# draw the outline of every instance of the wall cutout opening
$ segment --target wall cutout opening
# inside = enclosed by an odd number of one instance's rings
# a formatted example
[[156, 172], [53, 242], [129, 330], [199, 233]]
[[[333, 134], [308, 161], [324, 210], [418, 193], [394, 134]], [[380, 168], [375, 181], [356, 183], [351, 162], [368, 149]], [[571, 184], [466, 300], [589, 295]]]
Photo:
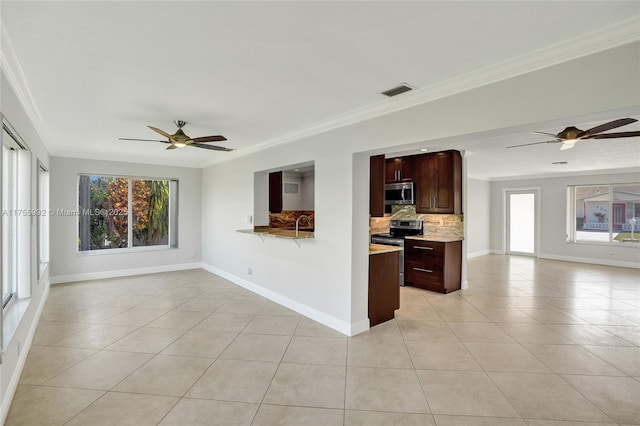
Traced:
[[[314, 232], [315, 228], [315, 163], [311, 161], [258, 172], [254, 172], [254, 230], [259, 231], [270, 229], [278, 229], [295, 230], [297, 221], [300, 231]], [[304, 218], [300, 219], [301, 216], [305, 216], [309, 219]]]

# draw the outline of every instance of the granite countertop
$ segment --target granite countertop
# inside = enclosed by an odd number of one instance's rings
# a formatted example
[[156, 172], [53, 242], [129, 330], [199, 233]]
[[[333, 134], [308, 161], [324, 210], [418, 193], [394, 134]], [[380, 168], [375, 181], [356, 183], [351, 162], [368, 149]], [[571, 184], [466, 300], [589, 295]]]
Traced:
[[406, 236], [405, 239], [419, 240], [424, 241], [441, 242], [445, 243], [450, 242], [462, 241], [464, 239], [461, 237], [449, 237], [445, 236], [427, 235], [417, 235], [413, 236]]
[[403, 250], [403, 248], [395, 246], [386, 245], [380, 244], [369, 244], [369, 254], [372, 255], [378, 254], [395, 252], [399, 252]]
[[237, 230], [237, 232], [242, 233], [253, 235], [271, 237], [277, 238], [294, 239], [305, 239], [314, 238], [314, 232], [299, 230], [297, 237], [295, 230], [282, 229], [276, 228], [260, 228], [258, 229], [249, 229]]

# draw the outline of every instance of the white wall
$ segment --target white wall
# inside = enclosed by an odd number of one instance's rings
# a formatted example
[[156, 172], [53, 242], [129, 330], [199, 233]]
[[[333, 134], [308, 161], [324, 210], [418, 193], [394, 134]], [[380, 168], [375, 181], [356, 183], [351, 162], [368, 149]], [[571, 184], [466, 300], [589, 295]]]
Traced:
[[[29, 267], [31, 298], [22, 302], [28, 304], [20, 321], [17, 325], [9, 327], [10, 320], [17, 317], [15, 309], [16, 305], [10, 308], [8, 312], [3, 312], [4, 322], [2, 331], [6, 332], [11, 328], [12, 336], [5, 346], [0, 367], [0, 398], [2, 402], [0, 409], [0, 424], [5, 419], [23, 367], [33, 334], [49, 289], [49, 270], [45, 270], [40, 280], [37, 279], [38, 264], [37, 249], [37, 221], [33, 220], [29, 229], [31, 237]], [[31, 185], [30, 195], [32, 208], [37, 207], [37, 164], [38, 160], [48, 168], [50, 161], [48, 151], [21, 103], [20, 98], [7, 79], [3, 72], [0, 76], [0, 109], [10, 123], [27, 144], [31, 152]]]
[[[283, 198], [282, 203], [282, 210], [302, 210], [303, 193], [304, 195], [303, 181], [302, 177], [298, 174], [287, 173], [285, 171], [283, 174], [283, 183], [282, 194]], [[287, 194], [284, 190], [284, 185], [287, 183], [291, 183], [298, 184], [298, 194]]]
[[577, 175], [563, 177], [491, 182], [491, 214], [492, 218], [491, 235], [491, 249], [500, 252], [504, 252], [503, 201], [503, 188], [514, 189], [536, 187], [540, 187], [540, 216], [539, 220], [540, 228], [539, 257], [545, 258], [622, 266], [640, 267], [640, 249], [623, 245], [609, 245], [566, 242], [566, 189], [568, 185], [582, 185], [624, 183], [636, 183], [640, 181], [640, 167], [638, 173]]
[[93, 253], [78, 253], [78, 218], [71, 216], [51, 216], [51, 279], [53, 283], [119, 275], [125, 273], [141, 273], [197, 266], [201, 259], [201, 236], [200, 232], [201, 214], [201, 169], [188, 168], [56, 157], [52, 157], [50, 171], [50, 206], [52, 210], [62, 209], [78, 210], [78, 174], [95, 174], [177, 179], [179, 183], [178, 236], [178, 248], [162, 250], [132, 252], [115, 254], [105, 251]]
[[[454, 137], [487, 131], [636, 106], [639, 87], [636, 44], [593, 55], [416, 106], [309, 137], [291, 144], [276, 146], [206, 168], [203, 173], [203, 207], [208, 219], [203, 222], [203, 261], [210, 269], [244, 285], [249, 286], [348, 334], [362, 330], [367, 325], [368, 211], [369, 153], [396, 152], [401, 148], [423, 146], [426, 141], [433, 141], [441, 149], [459, 149]], [[290, 241], [260, 238], [234, 232], [244, 227], [242, 216], [253, 212], [253, 175], [255, 171], [272, 169], [315, 159], [315, 187], [316, 239], [302, 242], [300, 247]], [[472, 234], [470, 238], [481, 247], [486, 247], [486, 241]], [[464, 218], [472, 223], [485, 221], [471, 216], [473, 208]], [[592, 87], [607, 87], [595, 97], [591, 92]], [[249, 266], [255, 274], [246, 274]]]
[[314, 210], [315, 206], [315, 179], [313, 175], [304, 175], [302, 181], [302, 199], [301, 210]]
[[468, 178], [467, 181], [467, 203], [464, 217], [467, 233], [466, 237], [467, 249], [467, 257], [473, 257], [490, 253], [491, 248], [490, 239], [491, 215], [491, 186], [489, 181]]

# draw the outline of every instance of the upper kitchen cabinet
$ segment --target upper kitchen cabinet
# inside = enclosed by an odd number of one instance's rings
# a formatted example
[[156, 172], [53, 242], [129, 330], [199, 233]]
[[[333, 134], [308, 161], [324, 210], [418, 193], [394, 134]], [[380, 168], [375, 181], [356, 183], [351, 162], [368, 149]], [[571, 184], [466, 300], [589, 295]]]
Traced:
[[369, 203], [370, 201], [369, 212], [371, 217], [383, 217], [385, 208], [385, 157], [383, 153], [382, 155], [370, 156], [370, 192]]
[[407, 157], [399, 157], [385, 160], [385, 183], [390, 183], [412, 181], [414, 180], [415, 173], [414, 169], [415, 163], [415, 156], [409, 156]]
[[417, 174], [416, 183], [417, 188], [416, 205], [416, 213], [462, 214], [462, 161], [460, 151], [446, 151], [416, 156], [416, 170]]
[[269, 213], [280, 213], [283, 209], [283, 171], [278, 171], [269, 173]]

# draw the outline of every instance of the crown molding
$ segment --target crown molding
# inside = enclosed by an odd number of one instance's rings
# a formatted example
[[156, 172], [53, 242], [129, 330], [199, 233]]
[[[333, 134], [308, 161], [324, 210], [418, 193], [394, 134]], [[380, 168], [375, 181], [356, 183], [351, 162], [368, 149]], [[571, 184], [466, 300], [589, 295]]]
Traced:
[[5, 30], [1, 20], [0, 21], [0, 67], [8, 82], [15, 93], [20, 103], [41, 140], [45, 148], [50, 155], [54, 152], [52, 144], [47, 130], [32, 95], [20, 64], [13, 48], [13, 46]]
[[389, 99], [324, 120], [243, 150], [236, 151], [223, 159], [216, 159], [201, 163], [200, 167], [207, 167], [267, 149], [278, 145], [285, 144], [301, 139], [405, 109], [521, 75], [565, 62], [638, 41], [640, 40], [640, 16], [635, 16], [626, 20], [578, 37], [538, 49], [516, 57], [432, 85], [407, 92], [396, 98]]

